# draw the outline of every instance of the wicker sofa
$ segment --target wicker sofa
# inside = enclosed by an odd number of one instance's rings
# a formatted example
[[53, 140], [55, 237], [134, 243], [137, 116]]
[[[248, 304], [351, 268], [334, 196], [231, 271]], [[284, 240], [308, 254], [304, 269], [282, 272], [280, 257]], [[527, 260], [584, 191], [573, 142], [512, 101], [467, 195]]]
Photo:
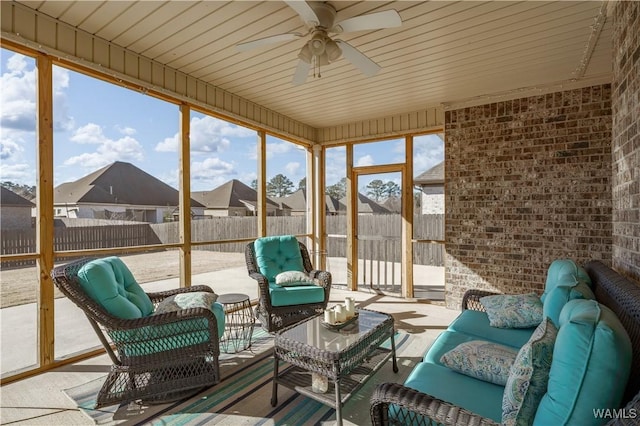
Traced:
[[[448, 425], [488, 425], [501, 423], [503, 387], [447, 369], [440, 362], [441, 355], [462, 341], [479, 338], [519, 348], [525, 343], [532, 333], [532, 329], [498, 329], [490, 325], [479, 299], [491, 293], [471, 289], [463, 298], [461, 315], [436, 340], [426, 352], [422, 362], [416, 365], [404, 384], [390, 383], [379, 384], [372, 395], [370, 409], [372, 425], [396, 424], [425, 425], [437, 424]], [[625, 355], [613, 351], [605, 367], [626, 362], [630, 363], [626, 378], [610, 376], [591, 383], [592, 377], [581, 378], [582, 382], [569, 404], [571, 409], [563, 411], [564, 402], [552, 398], [565, 399], [570, 391], [564, 388], [558, 393], [557, 387], [576, 382], [575, 378], [558, 383], [558, 375], [571, 374], [572, 365], [563, 364], [572, 354], [572, 348], [565, 348], [565, 360], [559, 352], [569, 332], [560, 326], [555, 344], [546, 392], [529, 424], [551, 424], [549, 419], [554, 418], [553, 424], [640, 424], [640, 285], [622, 276], [599, 261], [590, 261], [581, 271], [586, 271], [595, 300], [571, 300], [565, 306], [588, 302], [598, 306], [607, 306], [620, 326], [621, 333], [629, 336]], [[597, 400], [605, 401], [608, 395], [592, 397], [589, 392], [615, 394], [610, 401], [620, 400], [617, 406], [602, 406]], [[584, 360], [571, 360], [588, 367], [597, 354]], [[545, 293], [554, 286], [552, 274], [548, 274]], [[551, 404], [556, 411], [555, 418], [546, 412]]]

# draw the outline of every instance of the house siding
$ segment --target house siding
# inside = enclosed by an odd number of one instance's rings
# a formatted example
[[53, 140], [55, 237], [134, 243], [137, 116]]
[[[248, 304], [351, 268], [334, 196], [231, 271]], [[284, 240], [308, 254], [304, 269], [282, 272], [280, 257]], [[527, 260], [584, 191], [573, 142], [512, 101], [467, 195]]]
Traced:
[[3, 206], [0, 218], [0, 228], [4, 230], [19, 229], [31, 229], [32, 227], [31, 207]]
[[640, 106], [640, 2], [616, 2], [613, 17], [613, 75], [612, 101], [613, 121], [612, 132], [613, 180], [612, 184], [613, 198], [613, 267], [623, 274], [640, 282]]
[[445, 169], [446, 217], [446, 305], [451, 308], [459, 308], [463, 293], [471, 287], [501, 292], [519, 293], [543, 290], [548, 266], [556, 258], [571, 258], [581, 263], [589, 259], [599, 259], [611, 264], [612, 230], [611, 85], [601, 85], [448, 111], [445, 118], [446, 138]]

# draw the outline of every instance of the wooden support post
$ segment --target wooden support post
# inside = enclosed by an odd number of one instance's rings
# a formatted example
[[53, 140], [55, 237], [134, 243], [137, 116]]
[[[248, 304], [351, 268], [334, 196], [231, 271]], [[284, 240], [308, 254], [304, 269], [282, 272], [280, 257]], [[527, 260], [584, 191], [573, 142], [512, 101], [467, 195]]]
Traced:
[[257, 134], [258, 138], [257, 145], [258, 170], [257, 187], [257, 205], [258, 227], [258, 236], [263, 237], [267, 235], [267, 212], [266, 189], [266, 159], [267, 155], [266, 150], [266, 133], [263, 131], [258, 131]]
[[401, 240], [402, 258], [401, 256], [402, 297], [408, 298], [413, 297], [413, 245], [412, 241], [413, 233], [413, 136], [407, 136], [405, 150], [405, 163], [402, 184], [402, 219]]
[[38, 360], [40, 367], [52, 364], [55, 358], [54, 341], [55, 337], [54, 318], [54, 295], [53, 284], [50, 273], [53, 267], [54, 259], [53, 178], [53, 110], [52, 63], [51, 58], [40, 53], [37, 57], [37, 127], [36, 132], [38, 139], [37, 159], [38, 181], [37, 185], [36, 248], [38, 256], [36, 264], [39, 272], [39, 291], [37, 296], [38, 316]]
[[346, 253], [347, 259], [347, 288], [353, 291], [357, 290], [358, 284], [358, 270], [357, 239], [358, 213], [358, 203], [357, 178], [353, 170], [353, 144], [346, 144], [346, 196], [347, 204], [346, 209], [347, 231], [347, 249]]
[[180, 125], [181, 147], [179, 162], [179, 227], [180, 257], [179, 261], [180, 267], [180, 287], [187, 287], [191, 286], [191, 277], [192, 273], [191, 268], [191, 237], [190, 175], [190, 107], [185, 104], [180, 104]]

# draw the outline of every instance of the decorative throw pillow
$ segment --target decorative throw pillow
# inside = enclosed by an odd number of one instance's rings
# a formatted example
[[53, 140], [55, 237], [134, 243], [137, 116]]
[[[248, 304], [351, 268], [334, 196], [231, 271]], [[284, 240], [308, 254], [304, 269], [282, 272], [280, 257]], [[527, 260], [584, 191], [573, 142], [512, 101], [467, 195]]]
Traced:
[[532, 424], [539, 404], [546, 392], [552, 360], [553, 350], [558, 330], [549, 318], [545, 318], [536, 329], [527, 343], [520, 349], [512, 367], [505, 386], [502, 404], [502, 425], [508, 426], [515, 425], [528, 425]]
[[276, 285], [284, 287], [290, 286], [311, 285], [315, 284], [313, 280], [305, 272], [299, 271], [286, 271], [280, 273], [276, 275], [275, 280]]
[[490, 325], [494, 327], [505, 328], [525, 328], [534, 327], [540, 324], [543, 318], [543, 305], [536, 293], [527, 293], [529, 294], [507, 295], [497, 295], [487, 296], [480, 298], [480, 302], [484, 307], [489, 319]]
[[502, 345], [481, 340], [475, 340], [462, 343], [441, 356], [440, 362], [451, 369], [466, 375], [477, 378], [481, 380], [505, 386], [512, 365], [518, 353], [518, 350]]
[[184, 293], [181, 293], [170, 296], [160, 302], [154, 311], [154, 315], [185, 309], [203, 307], [201, 308], [212, 309], [212, 305], [216, 302], [218, 295], [210, 292], [188, 292]]

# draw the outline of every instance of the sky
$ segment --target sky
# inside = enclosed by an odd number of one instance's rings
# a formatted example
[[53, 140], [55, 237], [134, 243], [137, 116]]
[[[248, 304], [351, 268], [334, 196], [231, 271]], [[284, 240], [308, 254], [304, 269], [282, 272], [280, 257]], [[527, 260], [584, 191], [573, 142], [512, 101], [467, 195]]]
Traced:
[[[178, 183], [179, 110], [177, 105], [54, 65], [53, 80], [54, 102], [54, 186], [73, 181], [116, 161], [129, 162], [177, 189]], [[29, 185], [36, 184], [36, 72], [34, 59], [0, 48], [0, 180]], [[238, 179], [249, 185], [257, 176], [257, 134], [253, 130], [193, 111], [191, 115], [191, 191], [211, 190], [232, 179]], [[280, 173], [290, 179], [296, 188], [306, 174], [306, 151], [297, 145], [268, 135], [267, 140], [267, 180]], [[404, 139], [354, 145], [354, 165], [362, 166], [404, 162]], [[438, 134], [414, 137], [414, 176], [444, 160], [444, 144]], [[345, 147], [327, 149], [326, 169], [326, 185], [332, 185], [345, 176]], [[372, 179], [392, 180], [399, 184], [399, 174], [367, 175], [357, 183], [363, 189]]]

